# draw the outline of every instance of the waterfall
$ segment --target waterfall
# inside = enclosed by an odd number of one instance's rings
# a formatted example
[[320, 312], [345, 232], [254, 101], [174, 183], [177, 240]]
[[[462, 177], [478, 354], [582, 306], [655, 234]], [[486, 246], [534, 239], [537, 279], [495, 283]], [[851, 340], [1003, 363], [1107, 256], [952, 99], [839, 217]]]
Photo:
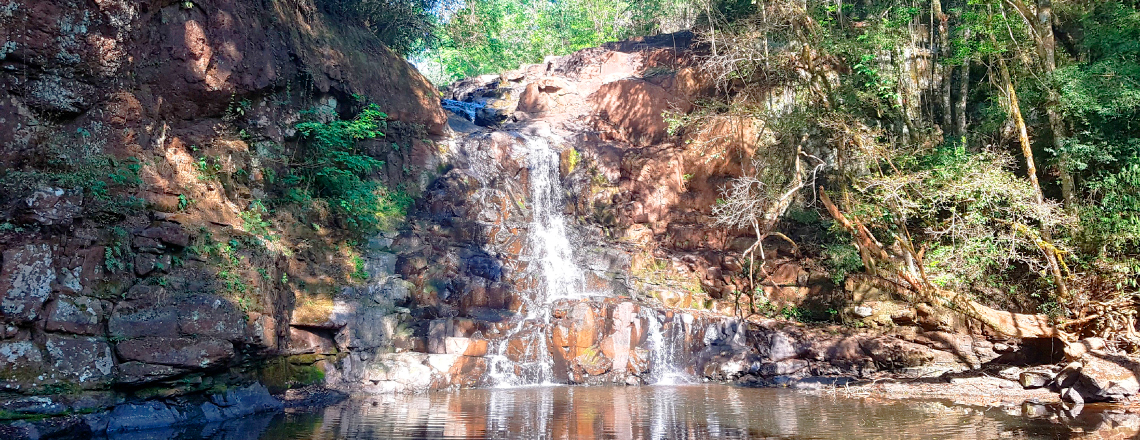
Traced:
[[692, 323], [692, 315], [686, 314], [676, 314], [667, 318], [657, 311], [646, 307], [645, 314], [649, 323], [647, 331], [651, 354], [650, 361], [650, 383], [657, 385], [671, 385], [696, 382], [693, 376], [685, 370], [684, 365], [687, 365], [686, 334]]
[[[526, 315], [497, 346], [491, 358], [490, 374], [498, 386], [504, 387], [553, 383], [553, 359], [550, 353], [547, 330], [551, 322], [551, 306], [556, 300], [584, 298], [587, 294], [584, 273], [574, 260], [565, 217], [562, 213], [564, 203], [559, 165], [560, 157], [545, 137], [531, 135], [519, 135], [526, 141], [530, 191], [528, 208], [532, 218], [529, 227], [529, 240], [528, 255], [531, 262], [538, 265], [537, 274], [541, 284], [524, 298]], [[521, 353], [510, 353], [517, 357], [524, 358], [523, 362], [512, 362], [508, 355], [511, 340], [525, 340]]]
[[543, 281], [540, 304], [535, 305], [547, 306], [557, 300], [567, 298], [582, 298], [585, 294], [583, 272], [574, 261], [566, 225], [566, 220], [562, 213], [564, 205], [559, 165], [560, 159], [559, 153], [552, 148], [546, 139], [536, 136], [527, 138], [529, 175], [531, 190], [530, 208], [532, 213], [532, 220], [530, 227], [531, 249], [540, 262]]

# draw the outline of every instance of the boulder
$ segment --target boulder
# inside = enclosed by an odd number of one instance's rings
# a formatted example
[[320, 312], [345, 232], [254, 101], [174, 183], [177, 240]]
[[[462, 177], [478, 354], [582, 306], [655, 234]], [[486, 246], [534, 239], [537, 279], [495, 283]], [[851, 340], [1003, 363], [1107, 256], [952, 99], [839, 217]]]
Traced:
[[1115, 401], [1121, 401], [1140, 392], [1140, 382], [1138, 382], [1136, 371], [1129, 368], [1131, 361], [1126, 360], [1114, 361], [1094, 356], [1087, 356], [1082, 360], [1083, 366], [1079, 371], [1077, 379], [1072, 388], [1080, 393], [1086, 402]]
[[255, 383], [248, 386], [229, 389], [222, 393], [212, 395], [210, 401], [220, 409], [221, 418], [216, 420], [235, 418], [258, 413], [281, 410], [285, 406], [282, 402], [270, 394], [267, 388], [259, 383]]
[[795, 374], [807, 368], [809, 364], [807, 361], [799, 359], [787, 359], [776, 362], [760, 364], [754, 373], [764, 376], [791, 375]]
[[506, 121], [511, 116], [511, 112], [507, 109], [499, 108], [483, 107], [475, 111], [474, 122], [476, 125], [490, 127], [494, 127], [499, 125]]
[[862, 341], [860, 345], [866, 353], [875, 363], [881, 369], [891, 370], [928, 365], [934, 360], [933, 350], [925, 346], [887, 337], [880, 337]]
[[0, 269], [0, 303], [0, 313], [6, 322], [23, 323], [35, 321], [41, 317], [44, 303], [51, 295], [53, 282], [57, 280], [52, 247], [47, 244], [28, 244], [23, 246], [8, 249], [3, 252], [3, 265]]
[[1020, 373], [1018, 377], [1018, 382], [1023, 388], [1028, 389], [1041, 388], [1046, 386], [1052, 382], [1052, 375], [1045, 372], [1026, 371]]
[[130, 431], [170, 426], [174, 425], [182, 421], [180, 414], [160, 401], [145, 401], [147, 402], [125, 404], [117, 406], [110, 412], [109, 423], [107, 428], [108, 432]]

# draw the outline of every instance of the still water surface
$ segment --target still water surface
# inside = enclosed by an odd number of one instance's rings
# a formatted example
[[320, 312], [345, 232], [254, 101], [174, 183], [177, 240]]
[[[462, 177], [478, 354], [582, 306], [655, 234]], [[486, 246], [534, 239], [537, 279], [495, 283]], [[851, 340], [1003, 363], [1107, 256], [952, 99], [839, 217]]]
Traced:
[[485, 438], [604, 439], [746, 438], [805, 439], [927, 439], [1072, 438], [1080, 431], [1132, 429], [1137, 420], [1106, 421], [1104, 413], [1090, 413], [1072, 420], [1062, 413], [1031, 417], [1011, 414], [1019, 410], [974, 408], [929, 401], [886, 401], [828, 395], [813, 395], [788, 390], [739, 388], [721, 385], [606, 387], [528, 387], [508, 389], [477, 389], [404, 396], [371, 396], [352, 399], [328, 408], [245, 419], [214, 426], [181, 428], [176, 432], [134, 433], [123, 438], [246, 439], [273, 439], [306, 440], [414, 438], [453, 439]]

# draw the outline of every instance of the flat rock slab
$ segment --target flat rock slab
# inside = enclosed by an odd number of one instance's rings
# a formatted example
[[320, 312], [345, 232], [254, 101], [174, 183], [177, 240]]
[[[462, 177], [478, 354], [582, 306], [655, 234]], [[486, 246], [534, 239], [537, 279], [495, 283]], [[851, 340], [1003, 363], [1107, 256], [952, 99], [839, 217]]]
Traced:
[[120, 356], [127, 360], [192, 369], [207, 368], [217, 366], [231, 359], [234, 355], [233, 345], [227, 341], [217, 339], [203, 338], [194, 339], [190, 338], [146, 337], [124, 341], [118, 344], [117, 349]]

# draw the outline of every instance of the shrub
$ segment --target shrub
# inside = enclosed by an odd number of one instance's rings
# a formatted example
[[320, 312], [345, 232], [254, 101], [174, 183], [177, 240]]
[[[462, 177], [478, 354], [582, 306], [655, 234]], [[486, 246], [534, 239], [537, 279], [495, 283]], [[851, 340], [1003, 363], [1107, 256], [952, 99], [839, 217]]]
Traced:
[[285, 197], [288, 201], [305, 204], [319, 198], [327, 203], [337, 220], [344, 226], [362, 235], [366, 235], [378, 229], [393, 227], [402, 220], [412, 199], [401, 191], [390, 189], [371, 178], [385, 162], [359, 152], [357, 141], [384, 136], [382, 130], [386, 128], [386, 115], [373, 104], [369, 104], [353, 120], [313, 121], [300, 123], [296, 127], [304, 140], [302, 160], [292, 168], [293, 175], [281, 180], [288, 188]]

